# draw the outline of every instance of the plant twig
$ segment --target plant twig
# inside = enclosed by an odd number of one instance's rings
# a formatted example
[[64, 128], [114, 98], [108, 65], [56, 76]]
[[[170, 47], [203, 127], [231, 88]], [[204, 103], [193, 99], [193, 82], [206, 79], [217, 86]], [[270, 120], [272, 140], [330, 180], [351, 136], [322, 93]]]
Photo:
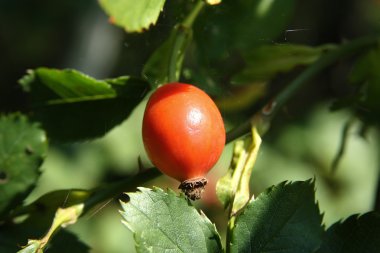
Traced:
[[151, 168], [133, 177], [129, 177], [121, 181], [110, 184], [100, 188], [94, 191], [91, 195], [84, 203], [84, 209], [82, 215], [86, 213], [92, 208], [97, 205], [123, 192], [130, 191], [134, 190], [135, 188], [144, 183], [157, 177], [162, 174], [156, 168]]
[[183, 22], [177, 25], [174, 29], [177, 29], [176, 38], [175, 36], [173, 46], [171, 49], [169, 60], [169, 66], [168, 81], [173, 82], [178, 81], [176, 76], [178, 65], [177, 66], [178, 59], [178, 55], [180, 52], [181, 48], [186, 40], [188, 36], [191, 36], [192, 26], [195, 20], [203, 8], [204, 8], [205, 4], [203, 0], [199, 0], [188, 15]]
[[83, 210], [84, 204], [78, 204], [65, 208], [58, 208], [55, 214], [52, 224], [46, 234], [40, 239], [29, 239], [27, 245], [22, 247], [23, 248], [17, 252], [20, 253], [28, 253], [33, 252], [42, 253], [44, 249], [52, 238], [54, 234], [58, 233], [62, 228], [68, 225], [76, 223], [77, 219], [81, 214]]
[[281, 92], [250, 119], [227, 133], [227, 143], [232, 141], [237, 138], [250, 132], [252, 118], [263, 113], [266, 107], [271, 107], [269, 119], [273, 117], [295, 94], [299, 89], [309, 83], [308, 81], [314, 77], [327, 67], [333, 64], [342, 58], [353, 55], [369, 47], [376, 45], [379, 41], [379, 37], [365, 37], [354, 40], [343, 45], [334, 50], [332, 50], [322, 56], [313, 64], [308, 67]]
[[228, 221], [226, 235], [226, 253], [230, 253], [231, 251], [231, 238], [233, 230], [235, 226], [235, 224], [236, 216], [234, 215], [230, 217]]
[[[271, 120], [276, 113], [291, 99], [300, 88], [308, 83], [308, 81], [324, 69], [338, 60], [342, 58], [355, 53], [378, 42], [378, 37], [369, 37], [367, 38], [361, 38], [346, 44], [342, 46], [338, 49], [330, 52], [321, 57], [312, 65], [303, 72], [280, 93], [273, 99], [269, 101], [266, 105], [243, 124], [227, 133], [227, 143], [232, 141], [250, 132], [252, 126], [255, 122], [265, 126], [265, 123]], [[227, 227], [226, 242], [226, 252], [229, 253], [231, 249], [230, 247], [232, 232], [234, 228], [236, 216], [232, 214], [232, 207], [231, 205], [228, 211], [229, 215], [229, 219]], [[346, 132], [348, 132], [347, 128]]]
[[[98, 188], [93, 189], [88, 191], [89, 195], [88, 197], [83, 196], [83, 200], [81, 202], [77, 202], [74, 204], [83, 203], [84, 207], [83, 213], [81, 211], [81, 217], [85, 214], [91, 209], [101, 203], [113, 198], [119, 194], [128, 191], [132, 191], [136, 188], [142, 184], [159, 176], [162, 175], [156, 168], [150, 168], [134, 176], [128, 177], [120, 181], [107, 184]], [[4, 220], [10, 220], [16, 217], [26, 214], [39, 211], [35, 209], [35, 201], [29, 205], [23, 206], [15, 210], [9, 215], [4, 218]], [[63, 208], [70, 207], [65, 205], [65, 203], [69, 197], [70, 193], [78, 191], [78, 189], [69, 189], [68, 194], [64, 203], [59, 207]], [[58, 207], [51, 207], [53, 208], [59, 208]]]
[[349, 131], [352, 127], [355, 121], [355, 117], [351, 117], [344, 125], [342, 129], [341, 136], [341, 140], [339, 148], [337, 153], [332, 163], [331, 167], [331, 171], [333, 174], [336, 170], [345, 152], [348, 141], [349, 133]]
[[185, 19], [182, 23], [182, 25], [189, 28], [192, 27], [193, 24], [195, 20], [201, 11], [204, 7], [205, 6], [205, 2], [202, 0], [198, 0], [198, 1], [191, 12], [190, 13]]
[[173, 45], [170, 51], [169, 62], [168, 77], [168, 81], [169, 83], [178, 81], [179, 75], [176, 74], [181, 72], [177, 70], [182, 67], [182, 62], [181, 60], [180, 64], [178, 59], [180, 54], [185, 52], [181, 52], [181, 51], [186, 49], [188, 45], [191, 38], [189, 39], [192, 35], [190, 28], [186, 27], [181, 24], [178, 24], [174, 29], [172, 32], [175, 35]]

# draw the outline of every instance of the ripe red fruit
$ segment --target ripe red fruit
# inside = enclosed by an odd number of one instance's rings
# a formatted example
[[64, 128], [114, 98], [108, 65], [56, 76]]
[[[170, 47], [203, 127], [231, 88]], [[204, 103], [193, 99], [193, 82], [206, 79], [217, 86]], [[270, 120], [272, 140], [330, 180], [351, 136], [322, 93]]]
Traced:
[[171, 83], [158, 88], [151, 96], [146, 107], [144, 115], [142, 132], [144, 145], [148, 155], [154, 165], [165, 174], [182, 182], [180, 187], [188, 197], [194, 200], [199, 198], [207, 181], [204, 177], [207, 173], [215, 164], [221, 155], [225, 142], [225, 130], [222, 117], [216, 105], [208, 95], [197, 87], [188, 84], [176, 83]]

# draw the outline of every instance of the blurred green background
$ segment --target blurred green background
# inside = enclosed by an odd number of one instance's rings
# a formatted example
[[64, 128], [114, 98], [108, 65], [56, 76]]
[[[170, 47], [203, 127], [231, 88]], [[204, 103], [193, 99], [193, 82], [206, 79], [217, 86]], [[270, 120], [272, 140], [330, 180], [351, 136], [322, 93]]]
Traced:
[[[329, 108], [333, 100], [345, 96], [352, 89], [346, 84], [347, 73], [352, 66], [346, 63], [335, 65], [322, 73], [297, 95], [276, 118], [265, 138], [253, 174], [251, 183], [253, 194], [257, 195], [268, 187], [284, 180], [303, 180], [316, 177], [317, 198], [327, 226], [354, 213], [361, 213], [374, 209], [379, 191], [379, 136], [377, 127], [369, 127], [364, 136], [359, 134], [363, 124], [358, 120], [353, 120], [353, 126], [348, 133], [348, 145], [335, 174], [330, 173], [331, 166], [339, 147], [344, 123], [352, 118], [352, 112], [345, 110], [331, 112]], [[168, 1], [157, 25], [144, 34], [127, 34], [122, 29], [112, 26], [96, 1], [84, 0], [48, 1], [0, 0], [0, 112], [28, 111], [29, 107], [28, 99], [16, 82], [28, 69], [44, 66], [58, 68], [74, 68], [99, 79], [127, 74], [138, 76], [150, 54], [166, 39], [173, 25], [181, 20], [192, 3], [188, 1]], [[30, 202], [43, 194], [56, 189], [81, 188], [88, 189], [138, 173], [138, 157], [142, 158], [145, 167], [151, 166], [144, 151], [141, 138], [141, 124], [145, 101], [137, 107], [129, 118], [99, 139], [82, 143], [51, 143], [48, 157], [42, 166], [43, 172], [37, 187], [26, 202]], [[340, 43], [346, 39], [380, 31], [380, 2], [376, 0], [311, 0], [296, 2], [284, 30], [274, 38], [270, 38], [265, 26], [255, 28], [263, 32], [254, 35], [257, 43], [273, 44], [300, 43], [313, 46], [328, 43]], [[91, 247], [93, 252], [134, 252], [133, 235], [122, 225], [118, 202], [112, 201], [100, 206], [69, 228]], [[215, 195], [215, 182], [227, 170], [231, 156], [232, 145], [228, 144], [225, 149], [223, 156], [209, 175], [210, 183], [201, 202], [197, 203], [217, 226], [223, 235], [227, 217]], [[254, 111], [255, 103], [242, 103], [237, 97], [221, 111], [229, 128]], [[147, 187], [155, 186], [177, 188], [178, 182], [163, 176], [153, 181], [145, 183]], [[228, 94], [235, 95], [233, 88], [209, 88], [217, 100]], [[296, 72], [272, 83], [274, 90], [281, 81], [285, 83], [295, 76]], [[195, 30], [208, 27], [202, 27], [207, 9]], [[226, 67], [236, 68], [234, 62], [227, 62]], [[190, 68], [193, 64], [190, 59], [186, 66]], [[207, 71], [216, 71], [210, 67]]]

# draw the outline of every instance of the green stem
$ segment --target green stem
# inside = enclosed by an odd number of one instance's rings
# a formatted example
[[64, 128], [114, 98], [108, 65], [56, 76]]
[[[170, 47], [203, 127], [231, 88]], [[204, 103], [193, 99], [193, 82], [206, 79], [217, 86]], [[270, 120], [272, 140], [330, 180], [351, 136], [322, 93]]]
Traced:
[[[120, 181], [111, 183], [106, 185], [90, 191], [91, 192], [89, 197], [83, 201], [84, 209], [80, 216], [82, 216], [95, 206], [109, 199], [113, 198], [123, 192], [132, 191], [137, 187], [144, 183], [157, 177], [163, 174], [154, 168], [150, 168], [143, 172], [142, 172], [135, 176], [129, 177]], [[28, 213], [34, 212], [37, 210], [33, 206], [34, 203], [30, 204], [32, 205], [24, 206], [21, 208], [17, 209], [3, 220], [10, 220], [14, 218]]]
[[84, 203], [84, 210], [82, 215], [95, 206], [109, 199], [114, 197], [123, 192], [130, 191], [134, 190], [135, 188], [144, 183], [157, 177], [161, 174], [157, 169], [153, 168], [145, 171], [133, 177], [129, 177], [123, 180], [103, 187], [99, 189], [94, 191], [94, 192]]
[[[180, 76], [176, 74], [181, 72], [177, 70], [181, 68], [182, 64], [182, 60], [179, 60], [180, 56], [183, 52], [181, 52], [181, 50], [185, 50], [187, 47], [189, 43], [189, 38], [187, 37], [191, 36], [191, 31], [190, 29], [179, 24], [178, 26], [174, 28], [175, 30], [173, 31], [175, 36], [173, 46], [172, 46], [169, 58], [168, 81], [169, 83], [178, 81], [179, 77]], [[184, 43], [188, 42], [188, 44]]]
[[82, 204], [76, 204], [78, 205], [71, 206], [67, 208], [60, 208], [57, 210], [52, 224], [46, 235], [40, 240], [41, 242], [41, 249], [45, 248], [45, 247], [49, 241], [53, 236], [55, 234], [60, 231], [61, 228], [70, 224], [74, 224], [77, 220], [77, 219], [81, 214], [83, 210], [84, 205]]
[[349, 132], [353, 126], [356, 120], [356, 118], [352, 116], [351, 116], [349, 120], [344, 124], [341, 134], [341, 139], [337, 154], [336, 154], [331, 166], [331, 169], [330, 169], [332, 173], [335, 173], [338, 166], [345, 152], [347, 145], [349, 136]]
[[186, 27], [191, 28], [195, 20], [203, 8], [204, 8], [205, 4], [203, 0], [199, 0], [196, 4], [193, 9], [185, 19], [182, 23], [182, 25]]
[[[192, 26], [195, 20], [203, 8], [204, 8], [205, 4], [202, 0], [199, 0], [191, 11], [182, 23], [178, 24], [174, 29], [171, 36], [175, 36], [173, 46], [171, 49], [169, 60], [169, 65], [168, 82], [173, 82], [178, 81], [177, 73], [179, 73], [178, 69], [181, 69], [182, 62], [178, 62], [178, 56], [184, 52], [180, 51], [186, 49], [191, 39], [187, 38], [192, 35]], [[184, 44], [187, 40], [189, 42], [185, 47]]]
[[[269, 104], [272, 109], [269, 116], [273, 117], [282, 107], [285, 104], [292, 98], [299, 89], [309, 83], [308, 81], [312, 78], [318, 74], [327, 67], [331, 65], [341, 59], [345, 57], [350, 56], [378, 43], [380, 37], [363, 37], [365, 38], [360, 38], [347, 43], [341, 46], [335, 50], [333, 50], [320, 57], [317, 61], [306, 69], [280, 93], [272, 100]], [[234, 129], [227, 133], [227, 143], [246, 134], [250, 132], [251, 126], [252, 118], [242, 124]], [[254, 116], [263, 112], [261, 110], [253, 115]]]
[[233, 216], [230, 216], [227, 226], [226, 237], [226, 253], [230, 253], [231, 251], [231, 238], [233, 230], [234, 229], [236, 216], [235, 215], [231, 215]]

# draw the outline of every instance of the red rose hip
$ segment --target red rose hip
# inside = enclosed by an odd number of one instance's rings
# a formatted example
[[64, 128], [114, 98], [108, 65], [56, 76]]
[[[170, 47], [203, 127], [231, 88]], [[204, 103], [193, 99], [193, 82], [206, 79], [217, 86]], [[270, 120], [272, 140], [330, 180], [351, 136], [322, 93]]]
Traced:
[[218, 160], [223, 150], [225, 142], [225, 130], [223, 120], [219, 111], [212, 99], [204, 92], [198, 88], [189, 84], [177, 83], [171, 83], [160, 87], [152, 95], [147, 104], [144, 115], [142, 132], [145, 149], [153, 164], [163, 173], [180, 181], [181, 183], [179, 188], [192, 200], [199, 199], [204, 188], [207, 182], [205, 176]]

